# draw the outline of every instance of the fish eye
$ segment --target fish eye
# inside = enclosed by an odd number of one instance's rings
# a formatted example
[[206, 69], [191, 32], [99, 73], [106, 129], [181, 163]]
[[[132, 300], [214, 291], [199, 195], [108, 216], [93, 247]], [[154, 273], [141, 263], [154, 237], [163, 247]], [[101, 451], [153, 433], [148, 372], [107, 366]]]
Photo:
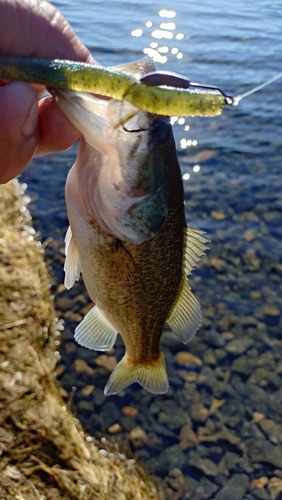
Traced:
[[170, 135], [170, 123], [166, 120], [162, 118], [157, 118], [154, 122], [152, 127], [153, 129], [154, 139], [157, 145], [162, 145], [166, 142]]

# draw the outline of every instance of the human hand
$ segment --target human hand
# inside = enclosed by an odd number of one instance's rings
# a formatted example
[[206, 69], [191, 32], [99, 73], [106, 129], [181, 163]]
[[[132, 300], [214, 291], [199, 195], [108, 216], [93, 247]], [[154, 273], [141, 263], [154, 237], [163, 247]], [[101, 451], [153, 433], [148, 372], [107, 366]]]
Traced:
[[[67, 149], [79, 138], [80, 134], [60, 111], [52, 97], [40, 99], [40, 94], [45, 88], [21, 82], [6, 83], [0, 80], [0, 184], [7, 182], [22, 172], [27, 164], [34, 156]], [[36, 0], [0, 0], [0, 54], [51, 59], [58, 58], [86, 62], [95, 62], [86, 48], [77, 37], [68, 23], [55, 7], [46, 1]]]

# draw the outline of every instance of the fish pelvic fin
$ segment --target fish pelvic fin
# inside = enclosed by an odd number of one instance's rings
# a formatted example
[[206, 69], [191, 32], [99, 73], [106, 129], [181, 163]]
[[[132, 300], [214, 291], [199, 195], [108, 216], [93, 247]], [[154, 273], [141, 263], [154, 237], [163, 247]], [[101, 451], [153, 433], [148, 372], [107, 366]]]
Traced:
[[110, 395], [115, 394], [132, 384], [137, 382], [144, 388], [150, 392], [158, 394], [166, 393], [169, 387], [164, 358], [161, 352], [159, 358], [155, 361], [149, 364], [133, 364], [128, 358], [127, 353], [118, 364], [112, 373], [104, 391], [105, 395]]
[[206, 244], [210, 241], [203, 235], [206, 234], [202, 231], [188, 227], [186, 230], [185, 241], [185, 250], [183, 268], [183, 276], [178, 297], [167, 319], [167, 322], [173, 331], [177, 334], [181, 341], [185, 344], [189, 342], [201, 325], [202, 317], [200, 305], [198, 301], [192, 292], [187, 281], [187, 276], [197, 265], [203, 255], [208, 248]]
[[75, 330], [75, 334], [74, 338], [79, 344], [90, 349], [95, 350], [100, 350], [102, 351], [111, 349], [114, 344], [116, 340], [117, 332], [108, 321], [98, 306], [94, 306], [87, 314]]
[[67, 289], [69, 289], [72, 287], [76, 280], [79, 280], [81, 268], [78, 251], [75, 245], [70, 226], [69, 225], [65, 238], [65, 253], [66, 257], [64, 266], [65, 276], [64, 284]]

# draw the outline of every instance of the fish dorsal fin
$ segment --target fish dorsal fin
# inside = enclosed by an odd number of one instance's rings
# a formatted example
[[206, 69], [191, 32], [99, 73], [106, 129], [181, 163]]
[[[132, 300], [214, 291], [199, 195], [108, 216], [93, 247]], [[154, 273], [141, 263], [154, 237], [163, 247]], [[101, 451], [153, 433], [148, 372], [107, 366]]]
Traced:
[[65, 238], [65, 253], [66, 257], [64, 266], [65, 276], [64, 284], [67, 289], [69, 289], [72, 287], [76, 280], [79, 280], [81, 269], [78, 251], [75, 245], [70, 226], [69, 225]]
[[201, 324], [202, 317], [200, 305], [198, 301], [191, 291], [187, 281], [186, 277], [183, 277], [180, 292], [175, 304], [167, 320], [167, 322], [173, 331], [177, 334], [181, 341], [185, 344], [189, 342], [199, 328]]
[[185, 238], [185, 244], [184, 267], [184, 272], [186, 275], [191, 273], [191, 272], [197, 265], [201, 258], [205, 253], [208, 248], [206, 244], [210, 241], [204, 236], [205, 232], [200, 230], [187, 227]]
[[140, 79], [142, 76], [155, 70], [155, 65], [152, 58], [146, 56], [142, 58], [142, 59], [128, 63], [123, 64], [121, 65], [113, 66], [111, 69], [129, 74], [133, 76], [137, 79]]
[[133, 383], [137, 382], [148, 391], [153, 393], [160, 394], [167, 392], [169, 386], [167, 376], [165, 365], [165, 361], [163, 356], [160, 352], [159, 358], [155, 361], [149, 364], [143, 364], [145, 365], [130, 362], [126, 353], [112, 373], [110, 378], [105, 388], [104, 393], [108, 395], [114, 394], [124, 389]]
[[98, 306], [94, 306], [86, 315], [82, 321], [75, 330], [75, 340], [81, 345], [90, 349], [103, 351], [111, 349], [115, 342], [117, 334], [117, 332], [108, 321]]

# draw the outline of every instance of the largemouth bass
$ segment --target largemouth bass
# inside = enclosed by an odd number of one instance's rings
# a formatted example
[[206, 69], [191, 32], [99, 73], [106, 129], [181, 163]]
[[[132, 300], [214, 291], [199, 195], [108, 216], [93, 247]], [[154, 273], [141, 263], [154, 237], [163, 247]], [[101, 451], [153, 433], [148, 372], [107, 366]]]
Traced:
[[[65, 285], [69, 289], [82, 273], [88, 293], [95, 304], [75, 330], [75, 338], [81, 345], [94, 350], [109, 350], [114, 344], [118, 332], [122, 336], [126, 350], [125, 355], [113, 371], [105, 389], [106, 394], [114, 394], [136, 381], [152, 393], [165, 393], [168, 389], [168, 382], [163, 355], [160, 351], [159, 342], [166, 321], [184, 343], [188, 342], [200, 326], [201, 320], [200, 306], [189, 287], [187, 277], [205, 251], [207, 241], [201, 231], [186, 227], [182, 179], [176, 153], [172, 129], [168, 118], [146, 113], [117, 100], [103, 100], [83, 93], [57, 90], [55, 94], [58, 104], [66, 115], [82, 134], [77, 160], [70, 171], [66, 185], [66, 202], [70, 225], [66, 237]], [[125, 66], [119, 70], [133, 73], [138, 78], [153, 68], [147, 60]]]

